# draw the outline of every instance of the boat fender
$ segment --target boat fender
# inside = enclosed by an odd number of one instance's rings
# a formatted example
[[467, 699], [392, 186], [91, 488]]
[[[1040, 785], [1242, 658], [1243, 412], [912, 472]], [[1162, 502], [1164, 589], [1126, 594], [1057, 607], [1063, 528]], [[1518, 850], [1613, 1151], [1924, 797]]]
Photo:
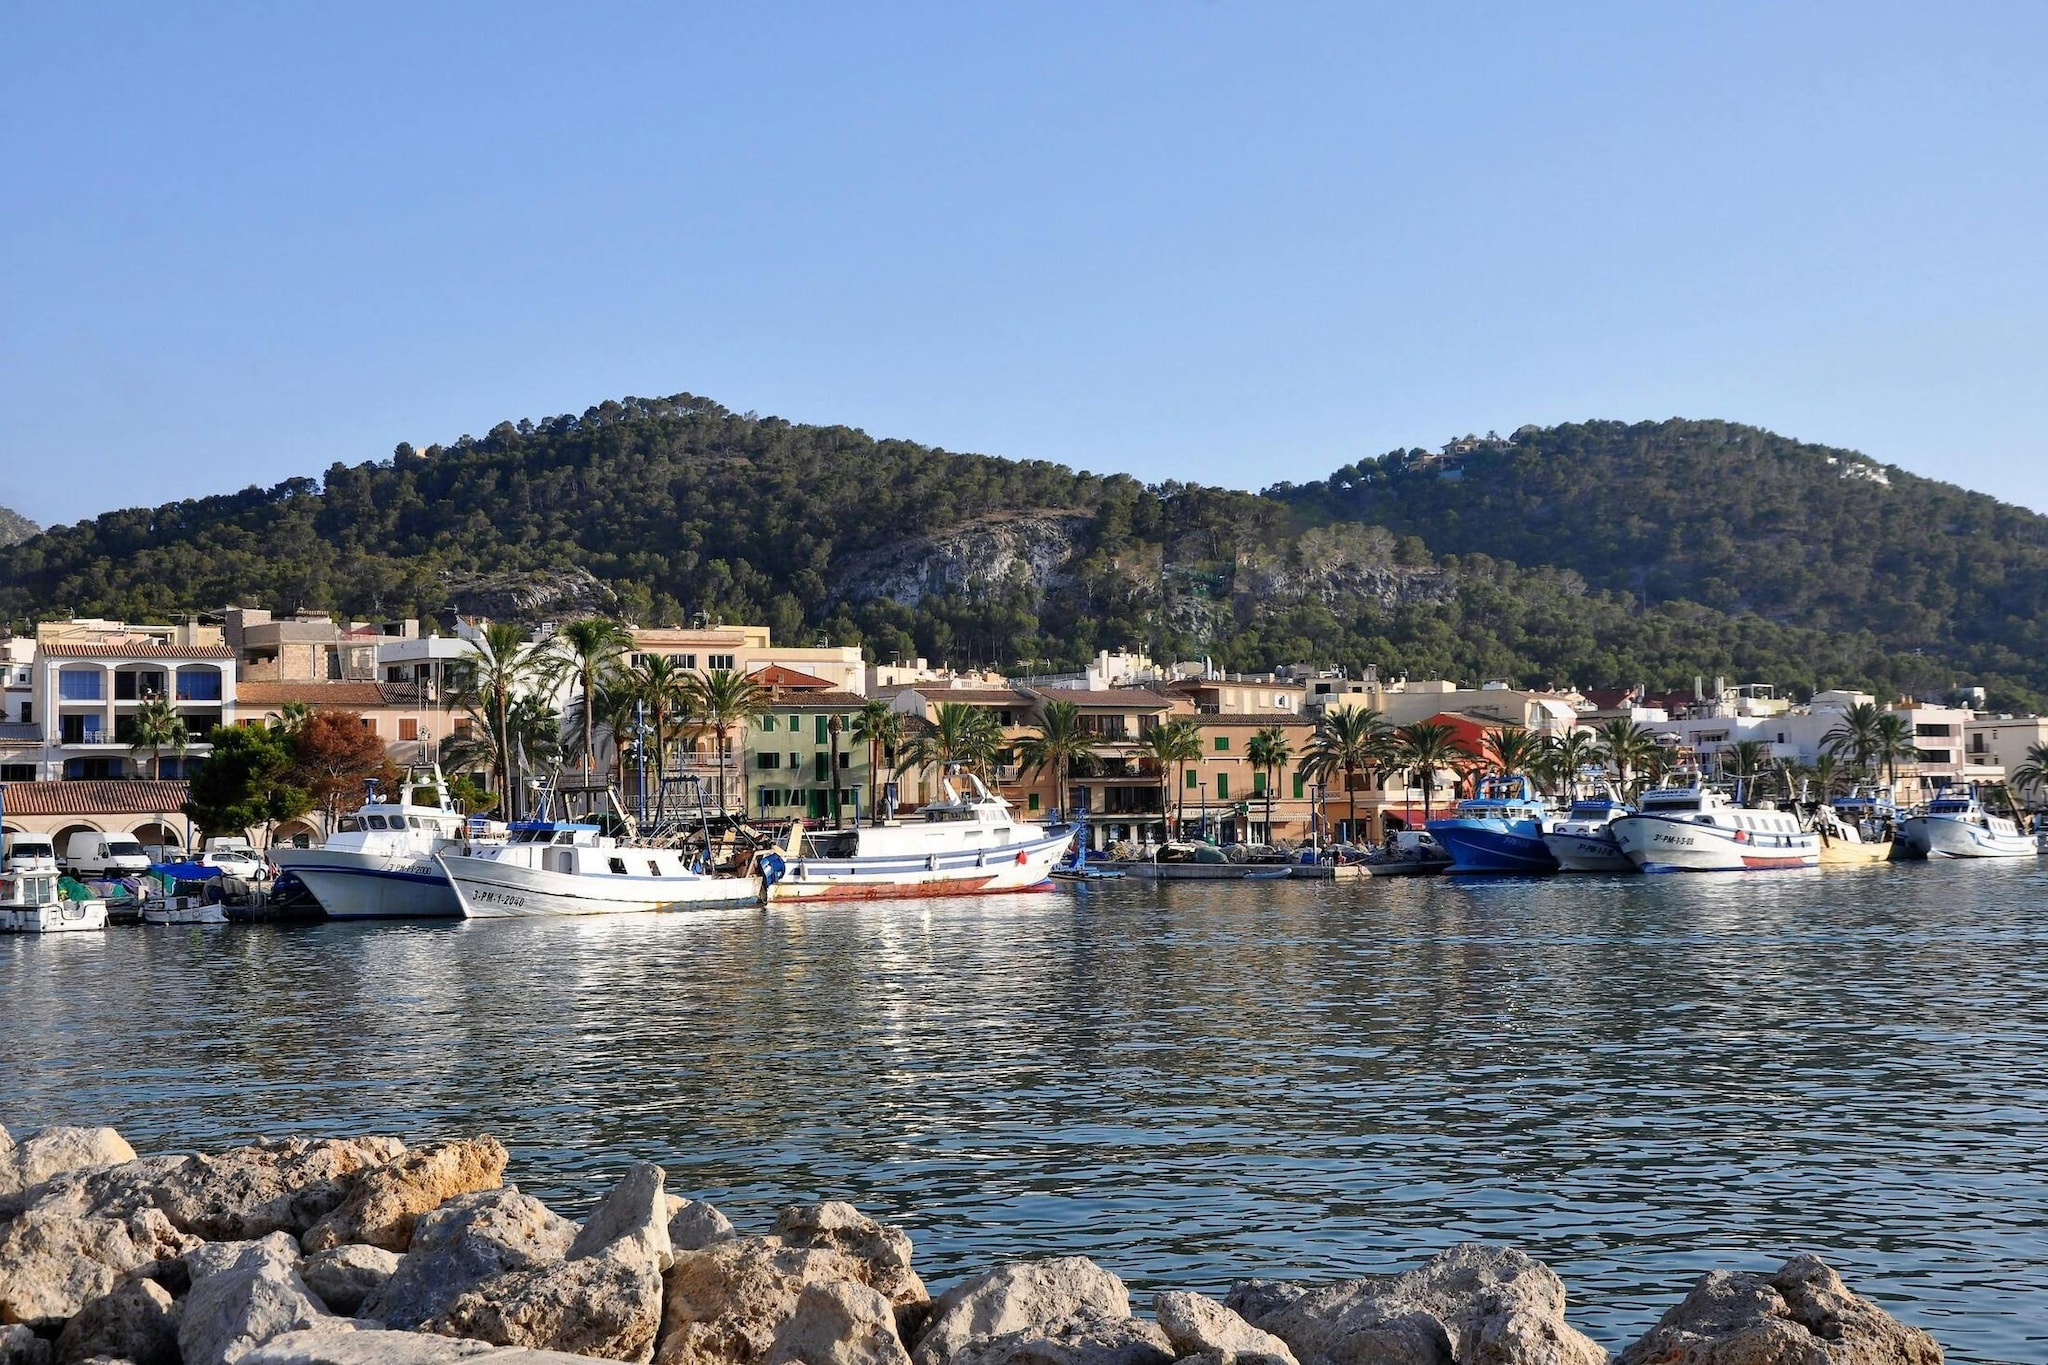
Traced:
[[1026, 865], [1028, 861], [1027, 854], [1021, 850], [1016, 856], [1016, 863], [1020, 866]]
[[1744, 843], [1748, 842], [1748, 836], [1747, 831], [1738, 829], [1734, 835], [1734, 842], [1740, 843]]
[[771, 888], [785, 877], [786, 865], [780, 853], [771, 850], [761, 855], [757, 863], [757, 868], [764, 882], [764, 889]]

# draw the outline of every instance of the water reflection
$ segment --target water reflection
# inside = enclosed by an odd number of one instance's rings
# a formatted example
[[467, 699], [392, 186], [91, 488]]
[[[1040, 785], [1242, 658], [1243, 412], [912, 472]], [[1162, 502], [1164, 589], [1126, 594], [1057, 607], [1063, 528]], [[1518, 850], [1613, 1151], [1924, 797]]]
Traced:
[[1087, 1250], [1143, 1285], [1219, 1289], [1236, 1273], [1328, 1277], [1405, 1263], [1459, 1236], [1513, 1239], [1554, 1263], [1572, 1286], [1577, 1320], [1612, 1345], [1645, 1327], [1699, 1269], [1820, 1250], [1966, 1360], [2048, 1359], [2048, 1003], [2048, 878], [2027, 867], [1931, 867], [1748, 878], [1089, 887], [1074, 894], [592, 921], [113, 932], [102, 938], [0, 941], [0, 1004], [11, 1042], [0, 1060], [0, 1122], [114, 1121], [143, 1148], [213, 1145], [283, 1131], [496, 1132], [513, 1147], [520, 1181], [570, 1210], [587, 1204], [628, 1155], [662, 1160], [673, 1181], [758, 1225], [787, 1199], [843, 1195], [912, 1226], [929, 1279], [1022, 1251]]

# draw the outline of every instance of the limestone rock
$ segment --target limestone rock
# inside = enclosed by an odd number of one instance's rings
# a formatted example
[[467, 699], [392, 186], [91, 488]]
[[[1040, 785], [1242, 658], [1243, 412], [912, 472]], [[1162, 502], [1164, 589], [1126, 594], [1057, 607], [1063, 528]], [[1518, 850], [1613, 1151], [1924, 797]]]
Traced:
[[363, 1173], [345, 1199], [310, 1228], [302, 1241], [310, 1253], [349, 1243], [363, 1243], [402, 1253], [410, 1247], [416, 1220], [456, 1196], [500, 1187], [507, 1160], [505, 1148], [490, 1136], [475, 1139], [437, 1143], [417, 1148]]
[[90, 1302], [68, 1323], [57, 1340], [55, 1354], [59, 1365], [73, 1365], [97, 1357], [124, 1359], [136, 1365], [179, 1365], [176, 1312], [171, 1294], [154, 1281], [132, 1275], [122, 1280], [112, 1292]]
[[668, 1230], [673, 1251], [678, 1253], [700, 1249], [735, 1235], [733, 1224], [717, 1209], [707, 1202], [680, 1198], [671, 1195], [666, 1197], [669, 1215]]
[[1244, 1357], [1285, 1365], [1297, 1365], [1291, 1352], [1280, 1338], [1254, 1327], [1222, 1303], [1197, 1293], [1165, 1292], [1156, 1296], [1154, 1314], [1177, 1356], [1217, 1354], [1226, 1362]]
[[153, 1208], [122, 1219], [77, 1216], [58, 1208], [34, 1208], [0, 1229], [0, 1265], [8, 1269], [0, 1279], [0, 1321], [55, 1328], [78, 1313], [87, 1302], [111, 1291], [121, 1274], [180, 1255], [194, 1244]]
[[915, 1365], [942, 1365], [974, 1342], [1031, 1330], [1042, 1332], [1081, 1317], [1115, 1320], [1130, 1317], [1129, 1296], [1122, 1280], [1086, 1258], [1068, 1257], [1006, 1264], [956, 1285], [933, 1303], [930, 1321], [912, 1353]]
[[52, 1358], [51, 1344], [39, 1337], [26, 1326], [16, 1324], [0, 1325], [0, 1365], [48, 1365]]
[[615, 1254], [650, 1264], [657, 1274], [668, 1270], [674, 1259], [668, 1227], [669, 1219], [662, 1168], [648, 1163], [636, 1163], [607, 1197], [586, 1220], [567, 1254], [572, 1261], [602, 1254]]
[[278, 1335], [332, 1321], [291, 1266], [254, 1252], [235, 1267], [196, 1279], [180, 1306], [178, 1344], [185, 1365], [232, 1365], [258, 1346]]
[[0, 1179], [9, 1182], [12, 1189], [26, 1190], [60, 1175], [94, 1170], [136, 1160], [135, 1150], [111, 1127], [84, 1127], [56, 1126], [42, 1130], [13, 1149], [10, 1155], [0, 1149], [0, 1159], [8, 1173]]
[[787, 1247], [768, 1237], [735, 1237], [692, 1252], [679, 1253], [667, 1275], [662, 1335], [656, 1357], [657, 1365], [748, 1365], [763, 1360], [778, 1333], [791, 1317], [806, 1285], [862, 1281], [863, 1266], [836, 1251]]
[[403, 1155], [403, 1145], [393, 1138], [338, 1140], [291, 1139], [259, 1142], [214, 1156], [191, 1156], [159, 1182], [153, 1199], [177, 1227], [210, 1240], [249, 1240], [280, 1230], [301, 1235], [344, 1201], [362, 1173]]
[[594, 1256], [545, 1264], [487, 1279], [454, 1299], [443, 1312], [421, 1325], [423, 1330], [449, 1336], [647, 1364], [651, 1360], [662, 1319], [663, 1283], [654, 1261], [628, 1239]]
[[930, 1297], [923, 1283], [911, 1267], [912, 1241], [902, 1230], [881, 1224], [847, 1203], [837, 1201], [785, 1207], [780, 1213], [774, 1231], [787, 1245], [835, 1250], [856, 1260], [863, 1266], [862, 1281], [884, 1294], [898, 1309], [925, 1304]]
[[1171, 1365], [1174, 1355], [1166, 1335], [1156, 1324], [1131, 1317], [1113, 1317], [1085, 1311], [1048, 1326], [1034, 1326], [990, 1337], [972, 1340], [950, 1359], [951, 1365]]
[[443, 1312], [456, 1298], [486, 1279], [563, 1258], [577, 1233], [576, 1225], [555, 1215], [539, 1200], [510, 1187], [458, 1196], [418, 1220], [411, 1248], [392, 1276], [359, 1307], [360, 1315], [400, 1329], [411, 1329]]
[[1300, 1361], [1336, 1365], [1606, 1365], [1606, 1351], [1564, 1322], [1565, 1287], [1549, 1268], [1513, 1248], [1464, 1243], [1443, 1251], [1415, 1271], [1368, 1277], [1304, 1293], [1267, 1312], [1254, 1307], [1251, 1295], [1234, 1292], [1225, 1302], [1255, 1326], [1280, 1337]]
[[367, 1298], [395, 1274], [400, 1264], [400, 1255], [380, 1247], [364, 1245], [347, 1245], [317, 1252], [305, 1259], [299, 1267], [301, 1276], [315, 1296], [333, 1313], [352, 1317]]
[[189, 1250], [182, 1259], [190, 1280], [195, 1283], [211, 1276], [266, 1265], [289, 1269], [294, 1268], [299, 1258], [299, 1244], [288, 1234], [279, 1231], [263, 1238], [240, 1241], [207, 1243]]
[[807, 1284], [800, 1294], [791, 1317], [779, 1329], [768, 1350], [764, 1365], [909, 1365], [909, 1358], [897, 1330], [895, 1306], [880, 1291], [863, 1284], [847, 1283]]
[[499, 1348], [486, 1343], [409, 1332], [354, 1329], [350, 1324], [342, 1323], [279, 1336], [242, 1358], [241, 1365], [447, 1365], [451, 1362], [471, 1362], [475, 1365], [589, 1365], [589, 1358], [544, 1351]]
[[1716, 1271], [1703, 1275], [1681, 1303], [1665, 1313], [1655, 1328], [1623, 1351], [1616, 1365], [1942, 1365], [1943, 1351], [1929, 1334], [1898, 1322], [1878, 1306], [1847, 1289], [1836, 1273], [1817, 1257], [1803, 1256], [1790, 1260], [1771, 1276]]

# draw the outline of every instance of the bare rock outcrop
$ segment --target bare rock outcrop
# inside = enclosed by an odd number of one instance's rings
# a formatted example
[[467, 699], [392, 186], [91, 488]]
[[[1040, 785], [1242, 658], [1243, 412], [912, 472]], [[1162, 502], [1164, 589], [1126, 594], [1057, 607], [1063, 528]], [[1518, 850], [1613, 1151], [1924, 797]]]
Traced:
[[1223, 1365], [1241, 1361], [1245, 1365], [1297, 1365], [1291, 1351], [1283, 1340], [1251, 1325], [1231, 1309], [1205, 1295], [1177, 1291], [1160, 1293], [1155, 1300], [1154, 1314], [1177, 1357], [1202, 1356]]
[[376, 1246], [364, 1245], [345, 1245], [316, 1252], [303, 1260], [299, 1266], [302, 1279], [331, 1313], [352, 1317], [367, 1299], [384, 1285], [396, 1273], [401, 1261], [399, 1254]]
[[177, 1336], [177, 1311], [171, 1294], [157, 1282], [137, 1275], [124, 1278], [111, 1292], [88, 1303], [67, 1324], [55, 1342], [56, 1365], [75, 1365], [98, 1357], [125, 1360], [137, 1365], [179, 1365], [180, 1357]]
[[1371, 1276], [1289, 1297], [1277, 1305], [1255, 1288], [1234, 1292], [1225, 1302], [1254, 1326], [1280, 1337], [1305, 1365], [1606, 1365], [1607, 1351], [1566, 1323], [1564, 1285], [1548, 1267], [1513, 1249], [1465, 1242], [1438, 1254], [1420, 1268], [1398, 1274]]
[[0, 1325], [0, 1365], [50, 1365], [53, 1356], [51, 1343], [38, 1336], [24, 1324]]
[[503, 1146], [490, 1136], [435, 1143], [416, 1148], [363, 1173], [344, 1200], [308, 1229], [302, 1242], [309, 1253], [358, 1242], [402, 1253], [410, 1247], [416, 1220], [456, 1196], [500, 1187], [508, 1156]]
[[951, 1359], [951, 1365], [1169, 1365], [1175, 1359], [1168, 1339], [1156, 1324], [1133, 1317], [1116, 1318], [1083, 1313], [1048, 1327], [1034, 1327], [972, 1341]]
[[912, 1354], [915, 1365], [944, 1365], [977, 1343], [1018, 1334], [1049, 1335], [1078, 1320], [1114, 1322], [1130, 1318], [1129, 1295], [1121, 1279], [1084, 1257], [1064, 1257], [1007, 1264], [969, 1279], [947, 1291], [933, 1303], [930, 1319]]
[[1703, 1275], [1681, 1303], [1665, 1313], [1657, 1326], [1622, 1352], [1615, 1365], [1942, 1365], [1943, 1350], [1928, 1333], [1902, 1324], [1872, 1302], [1848, 1290], [1832, 1268], [1815, 1256], [1793, 1258], [1771, 1276], [1717, 1271]]
[[751, 1365], [762, 1360], [793, 1313], [805, 1288], [812, 1284], [863, 1283], [864, 1266], [838, 1251], [783, 1246], [774, 1238], [735, 1237], [692, 1252], [679, 1253], [665, 1279], [665, 1299], [661, 1339], [656, 1354], [657, 1365]]
[[896, 1308], [884, 1294], [868, 1285], [838, 1282], [805, 1285], [789, 1318], [769, 1346], [764, 1365], [909, 1365], [909, 1357], [897, 1329]]
[[144, 1208], [159, 1208], [179, 1230], [209, 1240], [249, 1240], [280, 1231], [300, 1235], [344, 1200], [360, 1173], [403, 1153], [403, 1145], [390, 1138], [317, 1140], [297, 1138], [256, 1143], [221, 1153], [143, 1159], [53, 1183], [43, 1196], [98, 1213], [121, 1214]]
[[709, 1203], [670, 1195], [666, 1199], [669, 1215], [668, 1229], [673, 1252], [697, 1250], [735, 1235], [735, 1229], [725, 1215]]
[[675, 1259], [669, 1232], [670, 1218], [662, 1168], [649, 1163], [636, 1163], [585, 1221], [567, 1253], [570, 1261], [606, 1254], [648, 1264], [656, 1274], [666, 1271]]
[[411, 1248], [401, 1259], [398, 1270], [359, 1307], [359, 1314], [396, 1328], [411, 1329], [443, 1313], [457, 1299], [482, 1281], [564, 1258], [577, 1233], [576, 1226], [510, 1185], [499, 1189], [458, 1196], [418, 1220]]

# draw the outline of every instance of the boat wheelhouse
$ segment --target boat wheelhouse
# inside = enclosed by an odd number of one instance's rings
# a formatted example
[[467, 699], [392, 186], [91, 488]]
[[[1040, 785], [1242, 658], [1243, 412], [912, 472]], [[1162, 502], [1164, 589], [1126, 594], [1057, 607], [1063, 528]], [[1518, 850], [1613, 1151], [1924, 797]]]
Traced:
[[1942, 787], [1923, 809], [1899, 823], [1896, 840], [1899, 855], [1908, 858], [2005, 858], [2038, 856], [2037, 840], [2021, 832], [2016, 822], [1987, 808], [1974, 784], [1955, 784]]
[[1633, 873], [1638, 870], [1622, 851], [1613, 833], [1613, 823], [1634, 812], [1608, 789], [1598, 795], [1583, 797], [1574, 801], [1563, 817], [1546, 831], [1543, 840], [1563, 871]]
[[1613, 834], [1627, 858], [1643, 872], [1790, 870], [1818, 866], [1822, 840], [1787, 811], [1739, 806], [1721, 792], [1697, 785], [1646, 792], [1639, 799], [1638, 811], [1613, 822]]
[[0, 932], [32, 934], [103, 930], [108, 924], [108, 906], [103, 899], [69, 899], [62, 894], [60, 875], [53, 864], [49, 866], [27, 866], [0, 871]]
[[1543, 838], [1556, 815], [1540, 798], [1528, 776], [1518, 774], [1482, 778], [1474, 798], [1461, 803], [1451, 817], [1429, 821], [1426, 828], [1450, 855], [1450, 873], [1548, 873], [1557, 871], [1560, 865]]

